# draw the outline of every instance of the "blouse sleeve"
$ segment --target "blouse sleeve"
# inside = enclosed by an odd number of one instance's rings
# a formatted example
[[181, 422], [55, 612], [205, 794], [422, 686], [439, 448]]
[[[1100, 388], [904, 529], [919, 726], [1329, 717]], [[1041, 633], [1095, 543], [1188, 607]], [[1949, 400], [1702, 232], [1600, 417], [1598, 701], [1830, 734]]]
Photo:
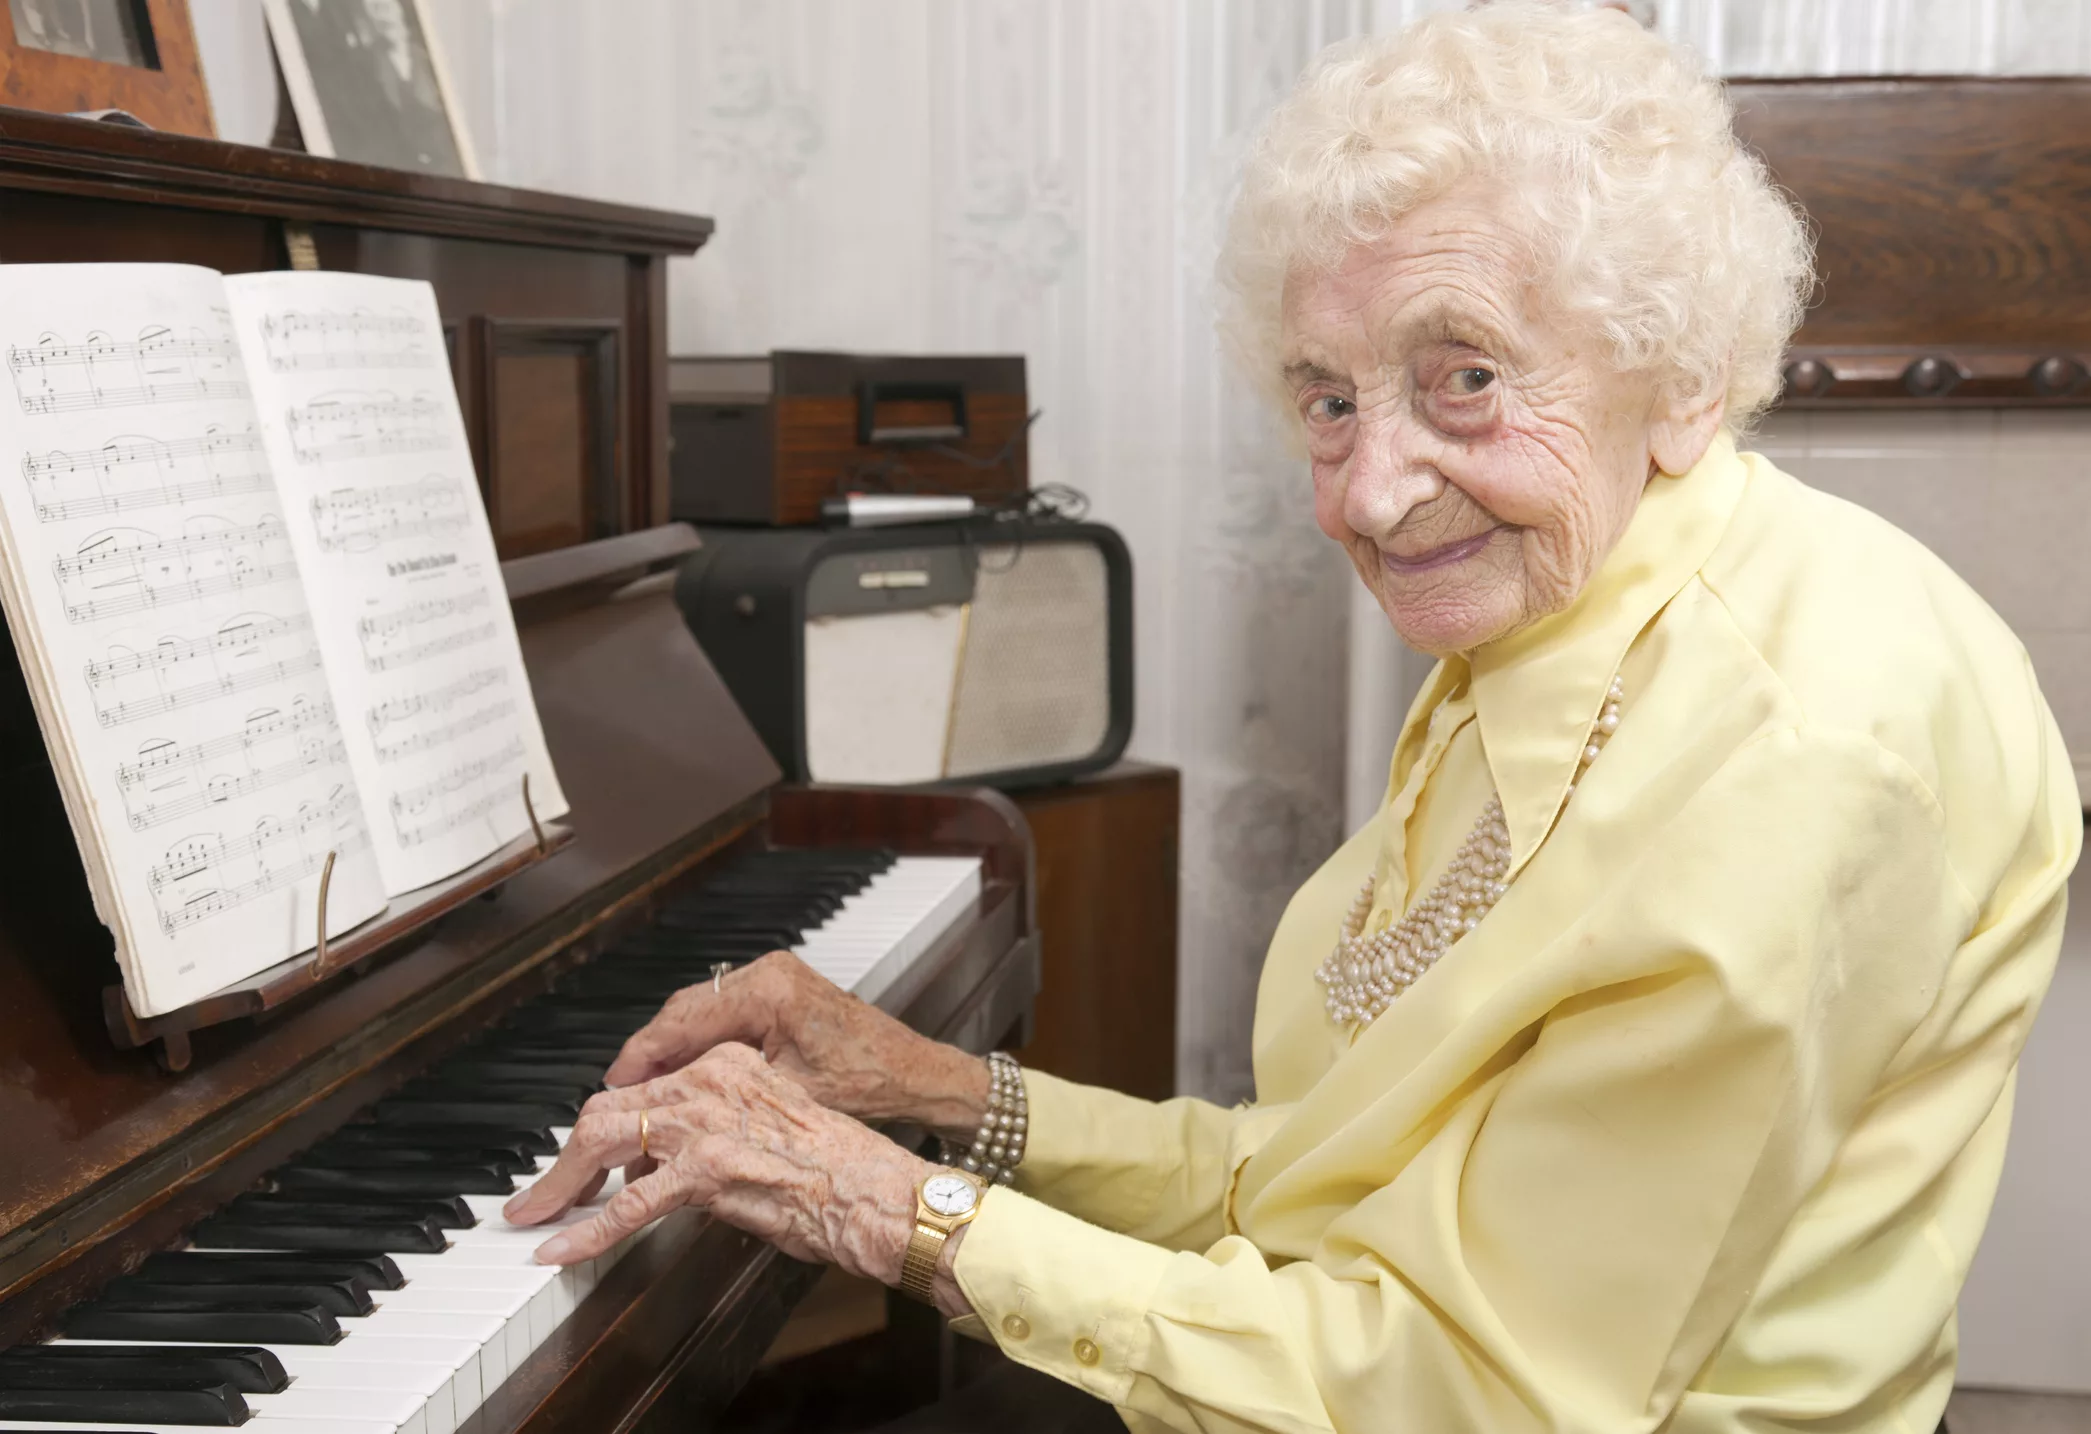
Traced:
[[1186, 1097], [1157, 1103], [1027, 1070], [1025, 1077], [1030, 1122], [1029, 1139], [1017, 1182], [1023, 1190], [1084, 1221], [1172, 1249], [1205, 1248], [1224, 1235], [1225, 1207], [1234, 1172], [1253, 1150], [1253, 1133], [1268, 1129], [1273, 1119], [1269, 1107], [1249, 1113]]
[[[957, 1279], [1006, 1353], [1171, 1428], [1190, 1430], [1646, 1430], [1658, 1426], [1741, 1309], [1777, 1241], [1899, 1049], [1936, 999], [1949, 958], [1969, 932], [1976, 908], [1948, 866], [1939, 805], [1906, 765], [1864, 737], [1772, 732], [1732, 756], [1600, 891], [1554, 949], [1533, 954], [1564, 971], [1554, 1002], [1505, 1032], [1503, 1055], [1438, 1112], [1429, 1137], [1391, 1181], [1332, 1218], [1311, 1258], [1280, 1262], [1234, 1235], [1200, 1253], [1172, 1252], [1077, 1217], [1120, 1213], [1086, 1200], [1063, 1212], [1009, 1191], [990, 1192], [957, 1255]], [[2042, 960], [2006, 963], [2028, 1004], [2038, 997]], [[1159, 1229], [1158, 1202], [1188, 1187], [1150, 1177], [1143, 1224]], [[1207, 1217], [1217, 1179], [1209, 1163], [1192, 1185]], [[1967, 1073], [2001, 1089], [2011, 1057], [2000, 1068]], [[2059, 879], [2037, 900], [2060, 905]]]

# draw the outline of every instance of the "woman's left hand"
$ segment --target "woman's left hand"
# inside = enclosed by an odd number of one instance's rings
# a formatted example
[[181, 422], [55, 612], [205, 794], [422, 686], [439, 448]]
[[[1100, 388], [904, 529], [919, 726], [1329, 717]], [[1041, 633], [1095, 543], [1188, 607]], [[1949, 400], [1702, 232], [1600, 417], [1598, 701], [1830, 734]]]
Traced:
[[[626, 1165], [628, 1182], [595, 1218], [551, 1238], [536, 1253], [544, 1263], [570, 1264], [602, 1254], [626, 1236], [682, 1205], [694, 1205], [802, 1260], [830, 1263], [889, 1285], [897, 1284], [915, 1213], [915, 1187], [933, 1166], [852, 1118], [826, 1109], [748, 1046], [726, 1043], [670, 1075], [591, 1097], [555, 1165], [504, 1209], [510, 1222], [528, 1226], [554, 1217], [598, 1191], [609, 1169]], [[646, 1112], [647, 1158], [641, 1159], [641, 1111]]]

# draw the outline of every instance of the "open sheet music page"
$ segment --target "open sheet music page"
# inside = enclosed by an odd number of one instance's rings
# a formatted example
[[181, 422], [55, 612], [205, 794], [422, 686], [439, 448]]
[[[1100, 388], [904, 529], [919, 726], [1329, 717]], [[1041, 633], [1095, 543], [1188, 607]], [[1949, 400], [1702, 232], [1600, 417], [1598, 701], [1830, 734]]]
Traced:
[[0, 265], [0, 507], [7, 531], [1, 572], [9, 619], [103, 920], [113, 929], [133, 1009], [159, 1015], [316, 945], [318, 876], [329, 851], [337, 854], [328, 907], [330, 937], [376, 914], [386, 904], [376, 862], [226, 306], [222, 277], [205, 269], [156, 265]]
[[308, 271], [240, 275], [225, 280], [298, 562], [305, 572], [318, 638], [343, 723], [349, 757], [366, 801], [386, 891], [395, 895], [454, 873], [532, 829], [522, 798], [524, 774], [540, 821], [568, 811], [540, 728], [467, 441], [433, 292], [425, 282]]

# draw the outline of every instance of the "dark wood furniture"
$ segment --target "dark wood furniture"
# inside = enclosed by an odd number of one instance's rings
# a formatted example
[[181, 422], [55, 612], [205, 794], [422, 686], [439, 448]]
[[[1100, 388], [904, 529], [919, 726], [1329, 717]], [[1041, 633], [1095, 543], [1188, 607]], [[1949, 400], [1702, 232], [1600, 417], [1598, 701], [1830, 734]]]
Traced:
[[1173, 768], [1128, 761], [1086, 778], [1012, 794], [1031, 828], [1037, 861], [1037, 900], [1042, 948], [1042, 984], [1031, 1038], [1018, 1055], [1026, 1064], [1069, 1079], [1155, 1099], [1169, 1098], [1176, 1088], [1176, 1046], [1180, 774]]
[[1021, 498], [1028, 487], [1028, 402], [1025, 360], [1020, 356], [894, 356], [781, 351], [750, 358], [675, 358], [670, 363], [671, 430], [673, 446], [671, 516], [694, 523], [809, 524], [820, 521], [822, 501], [848, 492], [961, 494], [1003, 503]]
[[654, 526], [667, 518], [666, 267], [668, 256], [696, 251], [713, 230], [710, 220], [0, 108], [0, 262], [153, 261], [192, 263], [229, 272], [286, 268], [303, 259], [322, 268], [426, 279], [435, 289], [473, 450], [501, 555], [506, 559]]
[[2091, 404], [2091, 148], [2084, 123], [2091, 118], [2091, 79], [1749, 80], [1730, 84], [1739, 132], [1806, 209], [1816, 229], [1821, 289], [1789, 356], [1785, 403], [1797, 407], [1904, 406], [2057, 406]]
[[126, 112], [156, 129], [207, 138], [215, 136], [214, 122], [187, 0], [118, 0], [129, 12], [133, 63], [61, 53], [38, 47], [13, 19], [11, 6], [0, 6], [0, 104], [62, 114], [114, 109]]
[[[0, 652], [0, 808], [8, 812], [10, 861], [0, 865], [0, 1124], [10, 1156], [0, 1168], [0, 1347], [51, 1333], [65, 1311], [252, 1185], [261, 1173], [324, 1136], [646, 920], [659, 904], [751, 845], [868, 845], [982, 856], [986, 883], [977, 904], [880, 998], [883, 1006], [940, 1037], [985, 1050], [1022, 1023], [1037, 982], [1030, 847], [1021, 817], [999, 794], [790, 790], [690, 636], [669, 593], [675, 564], [695, 535], [647, 525], [665, 495], [664, 260], [710, 232], [706, 221], [0, 111], [0, 259], [186, 260], [228, 270], [282, 265], [303, 224], [323, 261], [434, 280], [483, 459], [496, 454], [490, 498], [497, 514], [560, 497], [563, 525], [504, 529], [511, 553], [608, 529], [641, 529], [516, 560], [504, 568], [546, 737], [571, 804], [572, 844], [510, 876], [495, 899], [458, 904], [265, 1016], [195, 1030], [188, 1069], [169, 1074], [145, 1050], [119, 1048], [103, 1025], [100, 991], [114, 973], [17, 663]], [[684, 1428], [728, 1400], [816, 1273], [729, 1229], [685, 1211], [615, 1269], [464, 1426], [466, 1433]], [[514, 355], [615, 373], [575, 407], [617, 435], [604, 457], [569, 425], [559, 461], [506, 465], [497, 458], [522, 420], [501, 394]], [[559, 334], [581, 330], [612, 337], [561, 351]]]

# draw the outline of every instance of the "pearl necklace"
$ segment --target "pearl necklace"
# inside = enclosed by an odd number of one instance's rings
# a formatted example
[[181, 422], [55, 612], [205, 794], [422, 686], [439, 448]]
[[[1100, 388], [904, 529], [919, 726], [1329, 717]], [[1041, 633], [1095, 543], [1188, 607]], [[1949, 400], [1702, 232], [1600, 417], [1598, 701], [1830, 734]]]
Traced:
[[[1368, 1025], [1434, 965], [1460, 937], [1473, 930], [1506, 892], [1513, 848], [1501, 799], [1493, 794], [1438, 882], [1396, 921], [1367, 937], [1363, 929], [1374, 904], [1376, 878], [1369, 874], [1347, 912], [1336, 946], [1317, 971], [1316, 978], [1326, 990], [1326, 1011], [1339, 1026]], [[1569, 786], [1569, 795], [1618, 725], [1624, 683], [1615, 675]]]

